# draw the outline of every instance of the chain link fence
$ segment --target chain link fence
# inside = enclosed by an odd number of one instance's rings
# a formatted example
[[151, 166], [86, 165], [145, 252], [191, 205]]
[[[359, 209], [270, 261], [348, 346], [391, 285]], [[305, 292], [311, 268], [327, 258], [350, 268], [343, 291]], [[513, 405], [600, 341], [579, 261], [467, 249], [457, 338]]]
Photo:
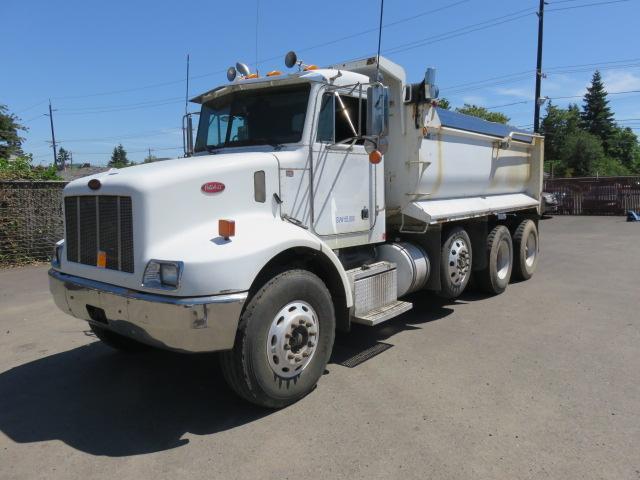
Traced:
[[17, 265], [39, 261], [45, 261], [49, 259], [55, 242], [63, 238], [64, 232], [62, 206], [62, 190], [68, 182], [60, 181], [0, 181], [0, 266]]

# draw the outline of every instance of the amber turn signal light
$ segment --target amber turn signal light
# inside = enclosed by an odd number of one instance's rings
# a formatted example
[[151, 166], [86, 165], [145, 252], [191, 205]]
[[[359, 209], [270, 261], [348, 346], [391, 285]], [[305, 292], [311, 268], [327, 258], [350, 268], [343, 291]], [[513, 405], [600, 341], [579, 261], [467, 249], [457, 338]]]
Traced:
[[97, 259], [96, 266], [99, 268], [106, 268], [107, 258], [106, 252], [104, 251], [98, 251], [97, 255]]
[[229, 240], [230, 237], [235, 236], [235, 221], [226, 219], [220, 219], [218, 224], [219, 230], [219, 236], [223, 237], [225, 240]]
[[371, 164], [378, 164], [381, 162], [382, 158], [382, 154], [381, 152], [377, 150], [373, 150], [369, 155], [369, 160]]

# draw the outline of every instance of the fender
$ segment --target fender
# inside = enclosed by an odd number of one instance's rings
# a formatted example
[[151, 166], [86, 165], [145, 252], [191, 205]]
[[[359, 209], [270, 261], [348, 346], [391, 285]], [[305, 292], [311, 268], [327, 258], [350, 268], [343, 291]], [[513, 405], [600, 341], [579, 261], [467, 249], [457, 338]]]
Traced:
[[[156, 243], [150, 254], [150, 258], [179, 260], [185, 263], [180, 288], [170, 294], [178, 296], [202, 296], [247, 291], [265, 265], [273, 258], [285, 251], [301, 247], [317, 251], [330, 261], [341, 279], [348, 308], [352, 306], [352, 292], [345, 270], [334, 252], [320, 239], [307, 230], [267, 213], [255, 212], [250, 214], [235, 216], [236, 230], [235, 236], [227, 240], [217, 236], [217, 223], [215, 233], [213, 225], [200, 225], [192, 229], [186, 230], [164, 242]], [[176, 252], [180, 252], [180, 258], [175, 258]]]

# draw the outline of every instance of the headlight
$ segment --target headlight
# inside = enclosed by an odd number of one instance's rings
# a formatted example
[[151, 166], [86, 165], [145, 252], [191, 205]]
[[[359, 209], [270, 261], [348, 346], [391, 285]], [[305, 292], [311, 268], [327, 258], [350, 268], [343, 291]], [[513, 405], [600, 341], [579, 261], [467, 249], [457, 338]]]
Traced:
[[62, 248], [64, 244], [64, 240], [59, 240], [54, 246], [51, 261], [51, 265], [54, 267], [60, 267], [61, 263], [61, 256]]
[[176, 290], [179, 286], [183, 266], [183, 262], [177, 261], [151, 260], [147, 265], [144, 273], [142, 286], [152, 288], [170, 290]]

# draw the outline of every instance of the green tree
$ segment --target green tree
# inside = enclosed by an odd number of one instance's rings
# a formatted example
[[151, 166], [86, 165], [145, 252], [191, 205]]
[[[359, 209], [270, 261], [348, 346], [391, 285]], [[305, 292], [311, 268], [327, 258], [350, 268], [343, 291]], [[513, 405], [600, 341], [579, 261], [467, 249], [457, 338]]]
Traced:
[[638, 173], [640, 165], [640, 146], [638, 143], [638, 139], [634, 132], [629, 128], [615, 127], [609, 143], [609, 155], [616, 160], [630, 172]]
[[596, 70], [593, 75], [590, 88], [588, 88], [583, 101], [583, 109], [581, 117], [583, 129], [601, 139], [605, 152], [607, 152], [615, 129], [615, 124], [613, 120], [613, 114], [608, 106], [607, 93], [598, 70]]
[[41, 166], [33, 166], [31, 154], [15, 156], [10, 159], [0, 157], [0, 180], [59, 180], [55, 167], [51, 165], [47, 167]]
[[20, 124], [20, 119], [15, 115], [9, 112], [6, 105], [0, 104], [0, 158], [7, 159], [12, 156], [22, 155], [22, 143], [25, 139], [19, 135], [21, 131], [27, 131], [27, 128]]
[[59, 168], [62, 168], [69, 163], [71, 159], [70, 152], [65, 149], [62, 147], [58, 150], [57, 159]]
[[540, 132], [545, 136], [545, 160], [552, 161], [557, 161], [561, 160], [561, 151], [568, 137], [575, 134], [580, 128], [580, 112], [578, 106], [574, 104], [570, 105], [567, 109], [562, 109], [549, 102], [545, 116], [542, 120]]
[[440, 108], [447, 110], [451, 110], [451, 108], [450, 101], [446, 98], [439, 98], [437, 101], [437, 106]]
[[127, 153], [122, 144], [117, 145], [119, 146], [114, 147], [110, 162], [109, 161], [108, 166], [116, 168], [122, 168], [128, 166], [129, 162], [127, 157]]
[[456, 108], [456, 112], [472, 116], [478, 117], [491, 122], [501, 123], [505, 124], [509, 122], [510, 118], [502, 113], [498, 112], [492, 112], [483, 107], [478, 106], [464, 103], [464, 107]]
[[[567, 138], [561, 149], [560, 156], [563, 162], [564, 172], [564, 176], [586, 176], [595, 175], [597, 167], [605, 164], [606, 158], [602, 144], [599, 138], [583, 130], [578, 130]], [[605, 172], [599, 172], [600, 175], [605, 175]]]

